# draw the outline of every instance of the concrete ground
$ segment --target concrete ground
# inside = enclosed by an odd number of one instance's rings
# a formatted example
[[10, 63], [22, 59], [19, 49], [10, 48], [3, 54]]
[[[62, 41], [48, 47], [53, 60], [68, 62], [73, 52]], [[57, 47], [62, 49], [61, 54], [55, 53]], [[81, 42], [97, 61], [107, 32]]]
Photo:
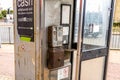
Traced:
[[7, 45], [9, 44], [5, 45], [2, 45], [0, 49], [0, 80], [14, 80], [14, 46], [12, 45]]
[[[14, 45], [4, 44], [6, 45], [2, 45], [0, 49], [0, 80], [14, 80]], [[111, 50], [110, 53], [109, 62], [109, 66], [108, 71], [107, 80], [120, 80], [120, 51], [116, 50]]]
[[109, 59], [108, 72], [107, 76], [107, 80], [120, 80], [120, 50], [111, 50], [110, 52]]

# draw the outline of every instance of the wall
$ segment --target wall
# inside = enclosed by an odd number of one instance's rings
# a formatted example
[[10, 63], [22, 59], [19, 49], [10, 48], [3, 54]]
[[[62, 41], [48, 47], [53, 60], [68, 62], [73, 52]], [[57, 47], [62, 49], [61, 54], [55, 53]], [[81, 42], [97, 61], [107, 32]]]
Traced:
[[[72, 5], [73, 4], [73, 0], [46, 0], [45, 3], [45, 26], [47, 27], [51, 25], [60, 25], [60, 10], [61, 4], [71, 4]], [[72, 10], [71, 13], [73, 12]], [[72, 18], [72, 16], [70, 17]], [[72, 19], [70, 20], [72, 21]], [[66, 13], [66, 15], [67, 15], [67, 14]]]

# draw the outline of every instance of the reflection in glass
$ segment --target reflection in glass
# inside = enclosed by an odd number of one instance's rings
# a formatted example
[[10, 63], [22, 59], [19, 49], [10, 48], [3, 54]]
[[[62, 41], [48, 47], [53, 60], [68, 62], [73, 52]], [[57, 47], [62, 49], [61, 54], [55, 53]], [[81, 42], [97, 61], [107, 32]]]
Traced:
[[88, 50], [102, 47], [106, 47], [106, 42], [107, 32], [109, 24], [110, 10], [111, 0], [86, 0], [86, 6], [85, 13], [84, 26], [83, 41], [83, 51], [86, 50]]
[[74, 27], [75, 25], [74, 29], [75, 27], [74, 32], [74, 42], [76, 43], [78, 39], [78, 33], [79, 21], [80, 9], [80, 0], [77, 0], [76, 2], [76, 6], [75, 10], [76, 8], [75, 13], [75, 24]]

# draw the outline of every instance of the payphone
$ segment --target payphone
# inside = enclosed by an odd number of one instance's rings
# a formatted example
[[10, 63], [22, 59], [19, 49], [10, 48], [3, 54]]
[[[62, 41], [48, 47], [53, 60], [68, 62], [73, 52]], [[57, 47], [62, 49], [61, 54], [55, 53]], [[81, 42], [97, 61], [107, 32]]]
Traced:
[[50, 69], [52, 69], [64, 66], [64, 50], [62, 46], [63, 36], [63, 30], [62, 26], [57, 26], [53, 25], [55, 26], [49, 26], [48, 29], [48, 48], [47, 55], [48, 53], [48, 58], [47, 62], [49, 70]]
[[48, 29], [48, 47], [58, 47], [62, 46], [63, 42], [62, 44], [63, 38], [63, 27], [62, 26], [58, 26], [54, 25], [55, 26], [49, 26]]

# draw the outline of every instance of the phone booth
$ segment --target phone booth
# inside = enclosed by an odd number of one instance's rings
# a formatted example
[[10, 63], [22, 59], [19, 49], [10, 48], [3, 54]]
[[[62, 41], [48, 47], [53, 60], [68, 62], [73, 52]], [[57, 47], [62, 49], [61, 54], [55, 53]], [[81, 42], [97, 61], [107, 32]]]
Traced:
[[110, 37], [112, 22], [114, 0], [93, 0], [95, 1], [87, 0], [14, 0], [14, 4], [15, 32], [15, 80], [105, 80], [107, 65], [107, 61], [108, 57]]

